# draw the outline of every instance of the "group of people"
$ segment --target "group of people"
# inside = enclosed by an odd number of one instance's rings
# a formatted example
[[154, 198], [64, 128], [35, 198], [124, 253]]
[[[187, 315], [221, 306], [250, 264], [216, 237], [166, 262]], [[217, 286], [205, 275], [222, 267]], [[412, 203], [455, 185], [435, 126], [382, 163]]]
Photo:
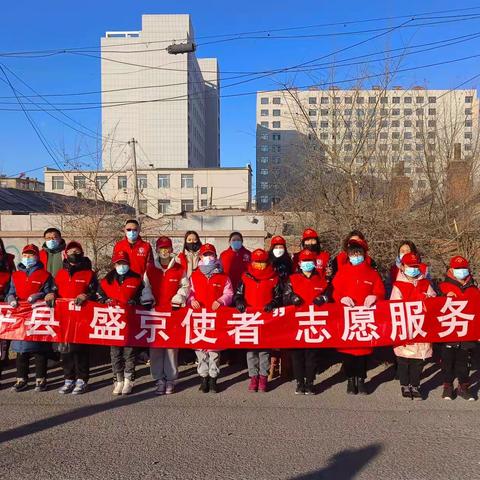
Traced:
[[[333, 301], [348, 306], [373, 306], [377, 301], [385, 299], [412, 301], [442, 295], [463, 299], [476, 299], [480, 293], [472, 276], [468, 260], [460, 256], [452, 257], [444, 279], [437, 287], [432, 283], [427, 265], [423, 263], [416, 246], [410, 241], [402, 242], [390, 272], [391, 291], [388, 296], [374, 260], [370, 257], [367, 241], [361, 231], [352, 231], [346, 238], [339, 253], [334, 258], [322, 248], [317, 232], [309, 227], [303, 232], [299, 252], [290, 255], [284, 237], [274, 236], [270, 241], [270, 248], [250, 251], [244, 246], [241, 232], [231, 232], [228, 248], [219, 255], [214, 245], [202, 242], [195, 231], [186, 232], [182, 251], [175, 254], [171, 238], [162, 236], [157, 239], [154, 248], [140, 237], [140, 225], [136, 219], [125, 221], [123, 239], [114, 245], [111, 270], [99, 280], [79, 241], [65, 242], [58, 228], [48, 228], [44, 233], [45, 242], [40, 249], [32, 243], [23, 248], [21, 261], [16, 267], [0, 239], [0, 299], [15, 307], [20, 300], [32, 303], [42, 300], [52, 307], [57, 298], [73, 298], [78, 306], [89, 300], [172, 309], [187, 306], [194, 309], [204, 308], [215, 311], [222, 306], [231, 306], [242, 312], [248, 308], [269, 312], [281, 306], [322, 305]], [[30, 358], [35, 360], [35, 392], [47, 389], [47, 362], [54, 350], [60, 353], [65, 381], [59, 392], [63, 394], [82, 394], [87, 390], [89, 377], [89, 345], [23, 341], [11, 341], [11, 348], [16, 354], [17, 379], [12, 391], [19, 392], [27, 390]], [[462, 398], [473, 401], [469, 383], [469, 356], [476, 343], [470, 342], [440, 344], [444, 399]], [[422, 400], [420, 385], [424, 362], [432, 356], [432, 344], [414, 343], [396, 346], [394, 350], [402, 397]], [[149, 353], [151, 371], [157, 395], [174, 394], [178, 371], [178, 349], [151, 348]], [[113, 395], [129, 395], [134, 386], [138, 348], [111, 346], [111, 362], [114, 379]], [[373, 350], [369, 348], [340, 349], [348, 394], [367, 394], [367, 361]], [[296, 382], [295, 394], [314, 395], [319, 349], [292, 349], [289, 353]], [[270, 373], [279, 366], [280, 351], [253, 350], [246, 353], [250, 392], [267, 392]], [[220, 351], [195, 350], [201, 392], [218, 393], [217, 379], [220, 373]], [[2, 364], [5, 360], [6, 342], [1, 340]]]

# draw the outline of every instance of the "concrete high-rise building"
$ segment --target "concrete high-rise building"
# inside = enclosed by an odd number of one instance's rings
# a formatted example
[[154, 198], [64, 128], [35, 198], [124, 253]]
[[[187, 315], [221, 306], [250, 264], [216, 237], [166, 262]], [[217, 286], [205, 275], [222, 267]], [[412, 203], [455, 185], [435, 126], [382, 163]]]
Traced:
[[134, 137], [138, 143], [138, 168], [204, 168], [220, 166], [219, 143], [219, 76], [217, 58], [197, 59], [195, 53], [169, 54], [166, 49], [170, 44], [194, 41], [194, 33], [189, 15], [143, 15], [141, 31], [109, 31], [101, 40], [102, 131], [103, 139], [102, 163], [105, 170], [124, 170], [131, 160], [130, 152], [126, 151], [125, 143]]
[[313, 89], [307, 90], [290, 89], [257, 93], [256, 122], [257, 126], [256, 173], [256, 204], [258, 210], [265, 210], [281, 200], [284, 193], [284, 187], [277, 174], [293, 181], [285, 172], [285, 166], [293, 172], [300, 169], [302, 155], [317, 155], [325, 160], [325, 165], [371, 165], [373, 174], [380, 172], [385, 179], [389, 172], [398, 171], [411, 179], [414, 191], [421, 191], [427, 188], [428, 182], [427, 174], [433, 170], [445, 167], [454, 156], [454, 144], [461, 144], [462, 158], [472, 159], [479, 150], [479, 101], [475, 90], [431, 90], [420, 87], [405, 89], [398, 87], [386, 90], [375, 86], [368, 90], [344, 90], [334, 87], [326, 90]]

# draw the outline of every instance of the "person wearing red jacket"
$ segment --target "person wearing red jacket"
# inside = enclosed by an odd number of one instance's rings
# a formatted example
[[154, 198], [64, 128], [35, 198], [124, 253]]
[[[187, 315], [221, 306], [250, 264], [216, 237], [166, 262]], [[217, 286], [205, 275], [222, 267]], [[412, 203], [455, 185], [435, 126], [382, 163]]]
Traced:
[[[421, 377], [425, 360], [431, 357], [433, 353], [431, 343], [420, 342], [400, 345], [393, 349], [397, 358], [397, 371], [401, 387], [401, 393], [404, 398], [418, 400], [422, 400], [423, 396], [420, 390], [420, 385]], [[419, 255], [412, 253], [406, 253], [402, 258], [399, 272], [393, 285], [390, 300], [415, 301], [422, 301], [428, 298], [435, 297], [436, 293], [433, 288], [429, 280], [424, 277], [421, 271], [427, 271], [423, 263], [422, 265]]]
[[127, 252], [130, 260], [130, 270], [138, 274], [143, 277], [148, 264], [152, 262], [152, 249], [150, 243], [142, 239], [140, 235], [140, 226], [138, 221], [134, 219], [130, 219], [125, 222], [124, 229], [125, 237], [116, 243], [113, 250], [113, 255], [115, 255], [121, 251]]
[[184, 238], [184, 243], [182, 251], [177, 256], [176, 261], [181, 264], [185, 271], [188, 278], [190, 278], [193, 272], [197, 269], [200, 258], [199, 250], [202, 245], [200, 238], [197, 232], [191, 230], [186, 232]]
[[[308, 227], [303, 233], [302, 237], [301, 246], [302, 250], [306, 249], [316, 253], [315, 266], [317, 272], [323, 276], [327, 276], [330, 259], [330, 254], [326, 251], [322, 250], [319, 237], [316, 231]], [[299, 252], [293, 255], [293, 272], [297, 272], [299, 265]]]
[[[130, 263], [129, 254], [124, 251], [118, 251], [113, 253], [112, 262], [114, 268], [99, 282], [98, 295], [100, 301], [108, 304], [131, 305], [140, 305], [143, 286], [142, 276], [130, 269]], [[127, 395], [131, 393], [134, 385], [135, 373], [135, 364], [138, 348], [125, 346], [127, 347], [112, 346], [110, 348], [112, 368], [114, 379], [114, 384], [113, 395]]]
[[[243, 275], [234, 297], [234, 305], [240, 312], [244, 312], [248, 308], [258, 311], [270, 312], [275, 308], [282, 306], [282, 288], [279, 276], [275, 271], [269, 261], [268, 253], [262, 249], [257, 249], [252, 252], [251, 262], [247, 270]], [[247, 352], [247, 362], [250, 380], [248, 387], [248, 392], [267, 392], [268, 372], [270, 364], [269, 351], [254, 350]]]
[[[230, 306], [233, 296], [233, 291], [230, 279], [227, 275], [223, 273], [221, 264], [217, 258], [217, 252], [213, 245], [206, 243], [200, 248], [199, 253], [200, 258], [198, 267], [192, 274], [190, 278], [190, 297], [188, 302], [195, 311], [204, 308], [215, 312], [222, 306]], [[220, 371], [220, 356], [219, 351], [203, 350], [195, 350], [198, 363], [197, 369], [198, 373], [202, 380], [199, 390], [204, 393], [210, 392], [214, 393], [218, 393], [217, 378]]]
[[251, 259], [251, 254], [250, 250], [246, 249], [243, 244], [243, 235], [239, 232], [232, 232], [229, 237], [229, 248], [221, 253], [220, 258], [224, 273], [228, 275], [231, 281], [234, 291], [236, 290], [240, 281], [242, 274], [246, 271]]
[[[336, 303], [340, 303], [346, 307], [363, 306], [370, 308], [379, 300], [383, 300], [385, 296], [385, 289], [380, 275], [366, 260], [367, 245], [363, 240], [352, 239], [348, 241], [346, 253], [348, 257], [348, 263], [344, 264], [332, 280], [333, 298]], [[373, 348], [338, 349], [344, 354], [343, 368], [347, 378], [347, 394], [368, 394], [365, 384], [367, 368], [367, 357], [373, 352]]]
[[[454, 343], [441, 343], [441, 364], [443, 380], [443, 389], [442, 398], [448, 400], [455, 399], [455, 393], [453, 384], [456, 377], [458, 380], [457, 396], [469, 401], [473, 401], [474, 397], [470, 391], [468, 359], [470, 351], [475, 348], [475, 342], [458, 342]], [[439, 284], [441, 293], [456, 300], [468, 300], [476, 302], [480, 301], [480, 291], [472, 275], [468, 260], [461, 256], [455, 256], [450, 259], [449, 268], [446, 274], [445, 280]]]
[[[53, 306], [50, 302], [54, 299], [53, 290], [53, 280], [49, 272], [45, 270], [44, 266], [39, 260], [40, 254], [37, 245], [29, 244], [22, 249], [22, 259], [18, 266], [16, 271], [12, 273], [6, 301], [13, 307], [17, 307], [20, 300], [33, 304], [41, 300], [45, 300], [48, 306]], [[19, 392], [25, 390], [28, 386], [28, 378], [30, 358], [33, 354], [35, 360], [36, 392], [44, 392], [47, 388], [47, 364], [48, 356], [51, 351], [51, 343], [20, 340], [13, 340], [12, 345], [12, 350], [17, 353], [16, 361], [17, 379], [12, 391]]]
[[[300, 272], [291, 275], [286, 281], [284, 285], [283, 301], [285, 305], [293, 305], [297, 306], [306, 305], [314, 305], [321, 306], [330, 300], [330, 287], [325, 277], [316, 271], [316, 254], [309, 250], [302, 250], [299, 255], [299, 266]], [[318, 349], [294, 349], [291, 353], [292, 357], [294, 374], [297, 383], [295, 394], [315, 395], [314, 383], [317, 367]]]
[[[145, 287], [142, 296], [142, 303], [152, 302], [157, 308], [167, 312], [173, 309], [185, 306], [189, 295], [189, 281], [182, 266], [174, 260], [172, 240], [168, 237], [162, 236], [156, 240], [156, 251], [157, 255], [154, 259], [154, 263], [148, 265], [144, 278]], [[175, 387], [175, 381], [178, 377], [178, 349], [150, 348], [150, 364], [151, 374], [156, 383], [156, 395], [173, 394]]]
[[[92, 268], [90, 259], [85, 256], [81, 244], [75, 241], [71, 241], [66, 246], [66, 258], [63, 264], [63, 268], [58, 271], [55, 277], [55, 294], [56, 298], [74, 299], [75, 305], [81, 305], [88, 300], [95, 300], [98, 287], [98, 283], [96, 275]], [[75, 395], [86, 393], [89, 377], [89, 345], [65, 343], [56, 345], [60, 352], [65, 382], [63, 386], [59, 389], [59, 393], [64, 394], [71, 393]]]

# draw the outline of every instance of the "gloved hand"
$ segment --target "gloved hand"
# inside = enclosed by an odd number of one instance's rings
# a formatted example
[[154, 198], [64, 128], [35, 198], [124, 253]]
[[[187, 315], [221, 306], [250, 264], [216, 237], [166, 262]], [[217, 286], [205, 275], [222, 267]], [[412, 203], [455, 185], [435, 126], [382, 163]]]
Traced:
[[297, 295], [293, 295], [292, 298], [292, 302], [294, 306], [300, 306], [303, 302], [303, 300]]
[[131, 299], [127, 301], [127, 304], [130, 305], [136, 305], [136, 301], [132, 299]]
[[237, 300], [235, 306], [240, 313], [241, 313], [245, 312], [246, 308], [246, 305], [244, 300]]
[[18, 301], [15, 299], [10, 301], [10, 306], [14, 308], [18, 307]]
[[74, 303], [78, 306], [82, 305], [87, 299], [87, 295], [83, 294], [79, 294], [75, 299]]
[[173, 311], [179, 310], [181, 307], [181, 305], [175, 304], [172, 303], [171, 306]]
[[317, 306], [321, 306], [326, 303], [326, 297], [322, 295], [318, 296], [313, 299], [313, 304]]
[[364, 306], [368, 308], [372, 307], [376, 303], [377, 299], [376, 295], [369, 295], [365, 298], [364, 305]]
[[264, 312], [268, 312], [266, 313], [273, 311], [276, 307], [276, 306], [273, 302], [269, 302], [271, 303], [266, 304], [264, 308]]
[[343, 305], [350, 307], [354, 307], [355, 305], [355, 303], [351, 297], [345, 296], [347, 297], [343, 297], [340, 301]]
[[55, 304], [55, 294], [51, 293], [50, 293], [45, 296], [45, 302], [49, 308], [53, 308]]
[[142, 308], [143, 308], [147, 310], [151, 310], [153, 306], [153, 303], [152, 302], [149, 302], [141, 304]]

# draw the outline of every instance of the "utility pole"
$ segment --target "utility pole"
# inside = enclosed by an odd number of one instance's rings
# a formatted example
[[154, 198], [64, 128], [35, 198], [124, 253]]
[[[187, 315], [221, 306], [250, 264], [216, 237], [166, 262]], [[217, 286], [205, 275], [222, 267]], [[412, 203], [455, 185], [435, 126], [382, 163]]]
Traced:
[[138, 179], [137, 170], [136, 151], [135, 146], [137, 142], [136, 142], [135, 138], [131, 138], [133, 139], [127, 143], [132, 146], [132, 164], [134, 184], [134, 205], [136, 218], [138, 219], [140, 214], [139, 207], [139, 198]]

